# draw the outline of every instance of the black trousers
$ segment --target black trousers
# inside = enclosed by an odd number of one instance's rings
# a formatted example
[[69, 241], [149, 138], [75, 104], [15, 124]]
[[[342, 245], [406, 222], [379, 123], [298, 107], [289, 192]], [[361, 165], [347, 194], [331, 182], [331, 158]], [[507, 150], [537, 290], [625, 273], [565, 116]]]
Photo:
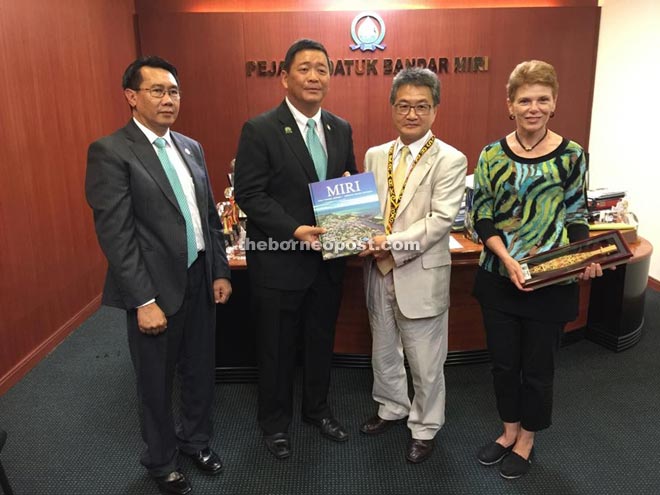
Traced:
[[533, 432], [548, 428], [551, 424], [553, 395], [553, 385], [555, 365], [564, 323], [560, 322], [543, 322], [519, 317], [482, 306], [483, 319], [486, 331], [488, 348], [492, 362], [492, 372], [498, 412], [502, 421], [511, 423], [520, 422], [523, 428]]
[[[204, 257], [202, 253], [188, 270], [188, 280], [184, 301], [179, 311], [168, 318], [167, 330], [156, 336], [140, 333], [137, 324], [137, 310], [127, 311], [128, 342], [136, 375], [142, 436], [147, 448], [141, 456], [141, 462], [153, 477], [163, 476], [178, 468], [177, 448], [192, 453], [207, 447], [212, 433], [211, 419], [210, 415], [214, 397], [215, 349], [215, 305], [210, 301], [206, 286]], [[172, 408], [172, 396], [174, 379], [177, 372], [180, 379], [180, 415], [175, 420]]]
[[304, 290], [287, 291], [262, 287], [252, 284], [251, 289], [257, 341], [257, 352], [259, 371], [258, 402], [258, 422], [265, 435], [288, 431], [293, 412], [293, 387], [299, 336], [302, 336], [303, 370], [303, 387], [302, 416], [315, 420], [333, 415], [327, 403], [336, 322], [341, 298], [341, 284], [331, 281], [325, 265], [321, 265], [315, 281], [310, 287]]

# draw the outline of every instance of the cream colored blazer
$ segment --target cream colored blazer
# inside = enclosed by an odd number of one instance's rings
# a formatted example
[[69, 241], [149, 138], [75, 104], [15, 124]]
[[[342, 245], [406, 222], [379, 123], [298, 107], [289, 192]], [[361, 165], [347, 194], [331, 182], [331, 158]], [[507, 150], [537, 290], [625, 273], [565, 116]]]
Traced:
[[[449, 306], [449, 287], [451, 267], [451, 258], [449, 248], [449, 237], [452, 224], [458, 212], [464, 194], [467, 159], [460, 151], [436, 138], [430, 150], [426, 152], [410, 174], [397, 214], [392, 231], [388, 239], [393, 246], [392, 253], [395, 263], [393, 274], [397, 302], [404, 316], [411, 319], [435, 316], [447, 310]], [[365, 156], [365, 170], [374, 173], [383, 215], [388, 196], [387, 185], [387, 154], [393, 142], [369, 148]], [[373, 296], [370, 291], [369, 282], [370, 270], [378, 269], [370, 256], [365, 263], [364, 271], [367, 306], [370, 310]]]

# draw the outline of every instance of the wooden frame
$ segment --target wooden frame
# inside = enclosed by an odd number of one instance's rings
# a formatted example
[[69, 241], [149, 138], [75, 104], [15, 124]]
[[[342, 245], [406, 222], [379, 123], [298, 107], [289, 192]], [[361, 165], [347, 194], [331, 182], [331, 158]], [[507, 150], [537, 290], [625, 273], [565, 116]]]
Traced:
[[617, 230], [605, 233], [533, 256], [519, 260], [527, 281], [522, 285], [526, 288], [538, 288], [568, 280], [576, 276], [592, 263], [598, 263], [604, 268], [626, 263], [629, 258], [633, 256], [626, 242]]

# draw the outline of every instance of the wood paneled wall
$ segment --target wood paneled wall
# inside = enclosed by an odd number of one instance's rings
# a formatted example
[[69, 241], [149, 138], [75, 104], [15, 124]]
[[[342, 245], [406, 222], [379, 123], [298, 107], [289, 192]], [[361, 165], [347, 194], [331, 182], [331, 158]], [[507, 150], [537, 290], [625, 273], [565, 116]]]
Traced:
[[[138, 7], [138, 21], [142, 52], [161, 54], [179, 67], [184, 97], [177, 128], [192, 135], [204, 145], [216, 194], [225, 187], [229, 161], [234, 157], [241, 127], [245, 120], [279, 103], [285, 94], [278, 77], [245, 76], [246, 61], [279, 61], [295, 38], [311, 37], [324, 43], [332, 60], [378, 59], [378, 75], [334, 75], [324, 107], [349, 120], [353, 126], [356, 157], [361, 164], [366, 148], [395, 138], [388, 99], [392, 76], [383, 74], [383, 59], [449, 58], [449, 73], [439, 75], [442, 85], [441, 104], [433, 131], [442, 139], [467, 154], [471, 172], [483, 146], [513, 130], [507, 113], [505, 85], [510, 72], [519, 61], [534, 58], [546, 60], [556, 66], [560, 83], [558, 114], [551, 123], [552, 129], [588, 147], [600, 9], [595, 6], [561, 7], [399, 10], [379, 12], [386, 25], [385, 50], [373, 52], [351, 51], [350, 25], [357, 12], [214, 12], [210, 13], [164, 12]], [[490, 69], [486, 72], [454, 72], [454, 57], [488, 56]], [[190, 4], [196, 2], [172, 1], [168, 4]]]
[[[178, 129], [200, 140], [206, 149], [216, 195], [226, 186], [225, 176], [244, 120], [278, 103], [285, 94], [277, 78], [246, 78], [246, 60], [280, 60], [292, 40], [305, 36], [324, 41], [332, 59], [367, 58], [446, 57], [484, 55], [490, 58], [489, 73], [442, 75], [443, 95], [435, 133], [467, 154], [473, 168], [480, 147], [511, 129], [506, 117], [504, 86], [509, 71], [518, 61], [532, 57], [546, 59], [557, 66], [561, 82], [559, 110], [552, 128], [587, 145], [599, 17], [596, 0], [514, 0], [468, 1], [418, 0], [414, 5], [396, 0], [379, 2], [387, 27], [386, 52], [370, 53], [350, 52], [350, 24], [355, 14], [353, 2], [288, 0], [278, 2], [238, 0], [21, 0], [0, 0], [0, 84], [5, 96], [0, 117], [0, 309], [0, 395], [12, 385], [97, 307], [106, 264], [98, 246], [83, 188], [87, 144], [123, 125], [130, 115], [121, 93], [120, 76], [138, 52], [161, 54], [180, 67], [184, 99]], [[352, 121], [358, 162], [368, 146], [393, 138], [387, 99], [392, 76], [334, 76], [325, 107]], [[135, 35], [134, 14], [138, 13], [139, 35]], [[501, 8], [522, 6], [555, 6], [551, 8]], [[454, 7], [483, 7], [475, 10]]]
[[121, 89], [121, 74], [136, 54], [133, 0], [60, 0], [54, 3], [40, 0], [0, 1], [0, 87], [4, 93], [0, 117], [0, 286], [0, 394], [5, 391], [63, 339], [66, 335], [98, 306], [105, 264], [95, 237], [90, 210], [84, 199], [84, 181], [87, 147], [90, 142], [122, 125], [130, 117]]

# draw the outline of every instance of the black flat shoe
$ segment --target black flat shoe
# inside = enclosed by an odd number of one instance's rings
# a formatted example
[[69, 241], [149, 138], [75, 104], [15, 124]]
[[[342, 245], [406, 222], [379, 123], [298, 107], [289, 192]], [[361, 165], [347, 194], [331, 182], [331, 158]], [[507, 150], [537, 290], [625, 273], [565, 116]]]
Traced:
[[533, 449], [531, 450], [528, 460], [514, 452], [512, 452], [505, 456], [500, 467], [500, 475], [506, 479], [516, 479], [526, 474], [529, 470], [532, 464], [531, 460]]
[[263, 435], [264, 442], [269, 451], [278, 459], [283, 459], [288, 458], [291, 454], [291, 449], [288, 434], [283, 432], [270, 435]]
[[496, 464], [501, 461], [504, 457], [512, 451], [514, 443], [510, 447], [505, 447], [498, 443], [493, 441], [483, 447], [478, 451], [477, 456], [478, 461], [483, 465], [488, 466]]
[[306, 417], [303, 417], [303, 421], [318, 427], [323, 436], [337, 442], [344, 442], [348, 440], [348, 434], [344, 427], [333, 417], [329, 417], [318, 420]]
[[205, 473], [214, 475], [219, 473], [223, 469], [223, 464], [219, 456], [211, 448], [207, 448], [192, 454], [182, 451], [180, 452], [186, 456], [190, 457], [198, 468]]
[[154, 478], [160, 492], [164, 494], [175, 495], [186, 495], [192, 492], [192, 487], [183, 474], [178, 471], [174, 471], [166, 476]]

